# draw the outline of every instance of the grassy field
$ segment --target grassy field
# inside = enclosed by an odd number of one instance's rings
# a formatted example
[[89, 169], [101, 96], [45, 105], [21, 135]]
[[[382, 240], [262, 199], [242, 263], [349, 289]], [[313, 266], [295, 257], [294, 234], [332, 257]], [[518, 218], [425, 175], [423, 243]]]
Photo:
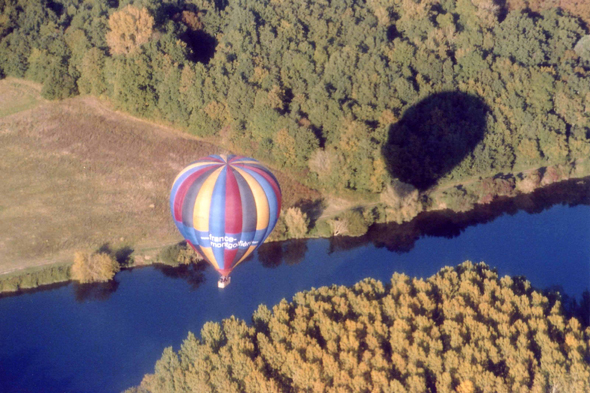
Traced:
[[[0, 232], [0, 275], [26, 268], [72, 260], [76, 250], [97, 248], [108, 242], [112, 248], [128, 246], [136, 250], [153, 250], [181, 239], [170, 217], [168, 205], [169, 188], [177, 173], [185, 166], [201, 156], [225, 152], [221, 148], [198, 140], [176, 130], [150, 123], [111, 110], [106, 103], [92, 97], [79, 97], [58, 102], [49, 102], [39, 97], [40, 86], [16, 79], [0, 80]], [[276, 173], [283, 187], [285, 207], [318, 194], [294, 182], [283, 174]]]

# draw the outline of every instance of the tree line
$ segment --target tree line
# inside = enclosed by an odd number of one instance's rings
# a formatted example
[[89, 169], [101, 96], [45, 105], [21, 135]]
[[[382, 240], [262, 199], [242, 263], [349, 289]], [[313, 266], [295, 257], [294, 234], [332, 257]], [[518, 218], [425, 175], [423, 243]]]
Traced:
[[[445, 156], [444, 146], [469, 145], [456, 162], [441, 162], [446, 172], [436, 174], [436, 168], [415, 168], [430, 173], [440, 183], [552, 165], [575, 165], [590, 153], [590, 37], [588, 33], [588, 8], [583, 1], [510, 0], [502, 7], [492, 0], [337, 0], [333, 1], [215, 0], [0, 0], [0, 75], [26, 78], [43, 84], [43, 96], [55, 100], [83, 93], [109, 98], [118, 108], [136, 115], [167, 122], [240, 153], [251, 155], [280, 168], [287, 168], [303, 182], [327, 193], [342, 193], [366, 199], [387, 192], [397, 174], [389, 161], [391, 155], [402, 156], [413, 140], [399, 142], [407, 133], [407, 127], [395, 127], [410, 114], [438, 127], [437, 133], [455, 144], [417, 146], [411, 156]], [[447, 97], [449, 92], [477, 98], [477, 108], [466, 104], [465, 113], [476, 118], [464, 124], [444, 117], [448, 102], [437, 106], [420, 104], [432, 96]], [[461, 140], [474, 137], [469, 134], [457, 134], [457, 129], [468, 128], [470, 123], [481, 127], [481, 135], [471, 144]]]
[[374, 391], [403, 392], [547, 392], [581, 392], [590, 390], [590, 328], [584, 329], [577, 318], [564, 318], [559, 300], [551, 300], [534, 290], [523, 277], [500, 277], [485, 264], [466, 262], [454, 268], [446, 267], [428, 279], [419, 279], [396, 273], [387, 285], [373, 279], [366, 279], [350, 287], [334, 285], [297, 293], [290, 302], [283, 300], [270, 310], [262, 304], [253, 314], [251, 324], [233, 317], [218, 323], [205, 323], [198, 337], [190, 333], [177, 353], [168, 347], [156, 364], [154, 373], [146, 375], [140, 385], [126, 392], [278, 392], [297, 391], [330, 392], [335, 391], [358, 392]]

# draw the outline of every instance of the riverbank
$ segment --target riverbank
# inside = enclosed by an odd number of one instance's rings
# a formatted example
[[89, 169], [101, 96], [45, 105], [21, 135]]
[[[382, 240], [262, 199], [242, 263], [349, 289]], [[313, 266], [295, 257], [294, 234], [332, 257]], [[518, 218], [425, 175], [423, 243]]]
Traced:
[[[82, 249], [93, 250], [106, 246], [112, 249], [130, 249], [133, 253], [133, 267], [155, 263], [161, 250], [181, 240], [169, 217], [168, 200], [169, 187], [177, 172], [197, 157], [218, 152], [223, 148], [173, 129], [111, 110], [106, 102], [90, 97], [81, 97], [55, 102], [44, 101], [39, 95], [40, 86], [30, 82], [11, 78], [0, 81], [0, 148], [1, 164], [7, 177], [0, 185], [1, 204], [0, 215], [3, 224], [0, 228], [0, 292], [10, 292], [69, 280], [69, 268], [75, 252]], [[395, 182], [376, 200], [362, 202], [322, 195], [296, 181], [292, 175], [275, 171], [283, 188], [283, 209], [294, 206], [307, 216], [308, 229], [295, 237], [281, 220], [270, 239], [276, 241], [297, 237], [310, 238], [342, 236], [363, 236], [374, 224], [410, 222], [420, 215], [438, 211], [466, 212], [501, 198], [525, 195], [561, 182], [590, 175], [588, 160], [579, 160], [572, 163], [524, 170], [515, 174], [497, 174], [456, 182], [441, 180], [441, 184], [422, 193], [402, 182]]]
[[[531, 214], [540, 213], [556, 205], [563, 204], [571, 206], [590, 205], [590, 177], [579, 179], [572, 179], [551, 184], [535, 190], [527, 194], [519, 194], [514, 197], [502, 196], [487, 204], [476, 204], [472, 209], [462, 212], [454, 212], [449, 209], [423, 212], [410, 221], [399, 224], [393, 223], [373, 224], [363, 235], [354, 237], [346, 236], [338, 236], [330, 238], [330, 246], [333, 251], [349, 250], [372, 244], [397, 252], [407, 252], [414, 248], [415, 242], [424, 236], [441, 237], [455, 237], [469, 227], [488, 223], [506, 214], [513, 215], [519, 211], [525, 211]], [[30, 268], [0, 276], [0, 293], [13, 293], [70, 281], [70, 262], [54, 264]], [[106, 250], [121, 263], [123, 270], [152, 265], [157, 263], [169, 266], [175, 263], [164, 256], [162, 252], [178, 243], [174, 242], [170, 244], [154, 247], [133, 249], [125, 248]], [[286, 243], [288, 252], [284, 253], [280, 242], [267, 243], [259, 249], [260, 258], [265, 260], [267, 265], [274, 266], [281, 264], [283, 258], [297, 258], [298, 253], [291, 255], [300, 243]], [[300, 239], [304, 242], [308, 239]]]
[[[368, 276], [387, 284], [394, 272], [418, 279], [430, 277], [445, 266], [455, 266], [464, 260], [485, 261], [501, 276], [526, 277], [533, 288], [541, 290], [564, 287], [559, 291], [579, 300], [583, 291], [588, 288], [588, 255], [587, 239], [590, 205], [570, 207], [558, 204], [537, 214], [538, 210], [510, 210], [488, 222], [441, 233], [448, 225], [437, 226], [429, 219], [430, 231], [408, 245], [411, 249], [389, 249], [377, 239], [375, 243], [354, 245], [351, 238], [319, 239], [268, 244], [274, 249], [260, 250], [253, 260], [245, 262], [236, 269], [230, 286], [223, 290], [217, 289], [218, 274], [210, 267], [171, 268], [155, 266], [122, 271], [109, 283], [91, 285], [61, 284], [2, 298], [0, 310], [0, 330], [7, 344], [0, 351], [0, 361], [6, 368], [5, 386], [0, 383], [0, 392], [38, 391], [41, 385], [46, 392], [85, 391], [91, 392], [120, 391], [139, 384], [144, 374], [154, 372], [154, 365], [168, 345], [178, 351], [189, 330], [197, 335], [207, 321], [219, 322], [232, 316], [247, 321], [261, 303], [270, 308], [284, 300], [290, 301], [297, 292], [336, 285], [352, 285]], [[449, 219], [458, 219], [467, 214], [449, 214]], [[89, 352], [93, 354], [91, 363], [87, 361]]]

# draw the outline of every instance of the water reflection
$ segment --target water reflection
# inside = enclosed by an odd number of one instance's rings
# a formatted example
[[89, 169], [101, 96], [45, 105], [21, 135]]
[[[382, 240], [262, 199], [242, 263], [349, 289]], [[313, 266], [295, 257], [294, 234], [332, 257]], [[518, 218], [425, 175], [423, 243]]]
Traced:
[[188, 283], [191, 291], [194, 291], [200, 287], [205, 281], [205, 277], [204, 272], [207, 267], [207, 263], [201, 260], [200, 262], [183, 265], [176, 267], [160, 264], [156, 264], [155, 268], [161, 272], [166, 276], [171, 278], [184, 280]]
[[86, 284], [74, 283], [74, 294], [76, 301], [81, 303], [91, 301], [104, 301], [109, 299], [112, 293], [114, 293], [118, 288], [120, 284], [116, 279], [107, 282], [101, 283], [88, 283]]
[[401, 224], [378, 224], [371, 227], [363, 237], [337, 237], [330, 239], [330, 251], [350, 250], [355, 248], [372, 244], [376, 247], [383, 248], [396, 253], [405, 253], [410, 251], [414, 248], [416, 241], [425, 236], [451, 238], [458, 237], [467, 227], [488, 223], [506, 214], [513, 215], [520, 211], [524, 211], [530, 214], [540, 213], [558, 204], [573, 206], [580, 205], [590, 205], [590, 178], [584, 178], [557, 183], [538, 190], [532, 193], [511, 198], [502, 198], [486, 205], [479, 205], [469, 212], [459, 213], [448, 210], [420, 214], [413, 221]]
[[[531, 214], [540, 213], [558, 204], [573, 206], [580, 205], [590, 205], [590, 178], [584, 178], [557, 183], [538, 190], [532, 193], [511, 198], [503, 198], [486, 205], [479, 205], [469, 212], [459, 213], [448, 210], [420, 214], [417, 218], [410, 222], [399, 224], [374, 224], [364, 236], [358, 237], [337, 236], [330, 239], [330, 252], [350, 250], [372, 244], [378, 248], [383, 248], [396, 253], [408, 253], [414, 248], [416, 241], [425, 236], [449, 238], [457, 237], [469, 227], [490, 222], [506, 214], [514, 215], [520, 211], [525, 211]], [[307, 249], [307, 240], [291, 240], [289, 241], [263, 244], [257, 251], [259, 261], [265, 268], [276, 268], [284, 262], [289, 265], [297, 264], [304, 260]]]
[[282, 263], [283, 259], [283, 243], [287, 242], [272, 242], [270, 243], [264, 243], [257, 249], [258, 259], [262, 265], [267, 268], [276, 268]]

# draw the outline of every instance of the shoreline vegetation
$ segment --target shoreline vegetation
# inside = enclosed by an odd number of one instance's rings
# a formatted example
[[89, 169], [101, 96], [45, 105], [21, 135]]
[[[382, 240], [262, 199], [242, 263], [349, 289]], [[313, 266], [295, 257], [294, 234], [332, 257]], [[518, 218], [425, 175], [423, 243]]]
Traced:
[[204, 324], [199, 337], [190, 332], [177, 353], [170, 347], [165, 349], [152, 374], [146, 374], [139, 386], [128, 389], [127, 393], [163, 392], [212, 392], [311, 391], [474, 392], [484, 391], [583, 392], [590, 390], [590, 327], [583, 327], [578, 319], [565, 317], [558, 299], [550, 299], [534, 290], [523, 277], [500, 277], [484, 263], [465, 262], [455, 267], [445, 267], [428, 279], [418, 279], [395, 273], [388, 284], [369, 278], [349, 287], [333, 285], [296, 293], [290, 302], [284, 299], [270, 309], [260, 304], [249, 323], [234, 317]]
[[[434, 211], [422, 212], [411, 220], [398, 223], [374, 223], [362, 228], [354, 237], [349, 233], [329, 237], [335, 248], [340, 249], [354, 248], [369, 242], [377, 242], [385, 245], [392, 250], [409, 250], [413, 248], [414, 241], [431, 233], [445, 233], [449, 231], [457, 235], [466, 227], [491, 221], [504, 214], [513, 214], [519, 211], [526, 211], [532, 214], [540, 212], [557, 204], [568, 204], [574, 206], [580, 204], [590, 204], [590, 176], [585, 178], [564, 180], [542, 186], [527, 193], [519, 193], [515, 195], [503, 195], [485, 204], [472, 204], [469, 209], [457, 211], [448, 208]], [[110, 260], [116, 262], [115, 268], [107, 272], [105, 281], [112, 279], [117, 271], [158, 264], [174, 268], [184, 265], [201, 263], [202, 259], [182, 242], [162, 247], [135, 250], [128, 246], [123, 246], [115, 250], [106, 243], [91, 255], [108, 256]], [[74, 262], [67, 262], [29, 268], [0, 276], [0, 295], [20, 292], [71, 281], [85, 282], [80, 279], [74, 280], [71, 273]], [[322, 238], [310, 232], [298, 238], [304, 240]], [[271, 243], [297, 239], [295, 238], [267, 241]], [[99, 279], [92, 279], [85, 281], [91, 283], [102, 281]]]
[[[177, 238], [165, 211], [170, 176], [196, 157], [223, 150], [255, 157], [279, 173], [286, 206], [270, 240], [363, 235], [373, 224], [408, 222], [423, 213], [448, 209], [462, 213], [499, 198], [513, 197], [568, 179], [590, 176], [590, 10], [584, 2], [554, 2], [539, 0], [457, 0], [375, 1], [345, 0], [335, 3], [181, 0], [168, 1], [130, 0], [8, 0], [0, 2], [0, 77], [5, 88], [0, 99], [0, 119], [3, 162], [11, 176], [0, 188], [7, 205], [0, 206], [0, 214], [7, 224], [0, 232], [10, 252], [0, 258], [0, 271], [7, 271], [51, 261], [71, 261], [75, 251], [91, 250], [104, 243], [141, 250], [171, 243]], [[144, 256], [135, 256], [136, 264], [153, 262], [157, 252]], [[57, 271], [38, 282], [66, 275]], [[52, 184], [37, 183], [39, 177], [52, 180]]]

